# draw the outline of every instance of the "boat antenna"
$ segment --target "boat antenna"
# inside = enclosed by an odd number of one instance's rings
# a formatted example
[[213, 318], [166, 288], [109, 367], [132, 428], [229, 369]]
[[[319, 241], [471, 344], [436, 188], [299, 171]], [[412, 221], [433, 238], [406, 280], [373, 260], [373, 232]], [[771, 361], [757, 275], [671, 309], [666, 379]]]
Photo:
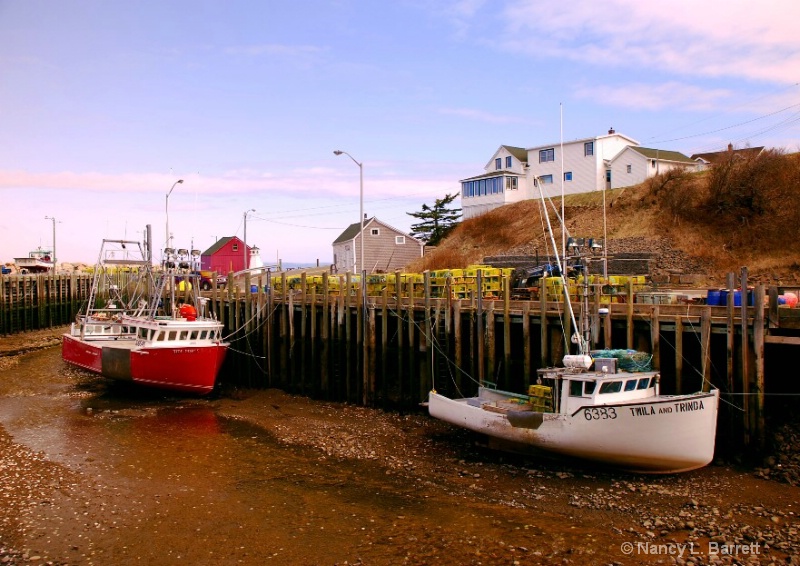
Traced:
[[560, 103], [560, 149], [561, 171], [561, 178], [560, 182], [561, 188], [561, 215], [562, 237], [562, 256], [566, 260], [566, 236], [565, 229], [566, 231], [565, 220], [565, 191], [564, 168], [563, 132], [563, 103]]
[[[571, 301], [569, 293], [569, 288], [565, 274], [565, 265], [562, 265], [562, 260], [558, 252], [558, 248], [555, 241], [543, 191], [541, 177], [535, 177], [535, 183], [538, 187], [542, 204], [542, 208], [547, 222], [547, 229], [556, 258], [556, 263], [559, 269], [561, 279], [565, 297], [565, 303], [569, 312], [573, 328], [577, 330], [578, 327]], [[577, 338], [578, 350], [579, 355], [585, 355], [588, 351], [584, 337], [577, 331], [575, 337]]]

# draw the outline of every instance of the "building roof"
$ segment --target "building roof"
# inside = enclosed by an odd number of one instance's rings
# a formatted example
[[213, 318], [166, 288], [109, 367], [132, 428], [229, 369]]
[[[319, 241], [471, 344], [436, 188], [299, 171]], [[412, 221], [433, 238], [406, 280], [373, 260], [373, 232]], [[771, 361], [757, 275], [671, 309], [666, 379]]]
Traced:
[[503, 145], [501, 147], [506, 149], [510, 154], [522, 163], [526, 163], [528, 160], [528, 153], [526, 149], [518, 147]]
[[224, 246], [230, 241], [234, 239], [241, 241], [235, 236], [231, 237], [223, 237], [218, 240], [213, 245], [203, 252], [202, 252], [201, 256], [209, 256], [215, 253]]
[[505, 176], [508, 177], [520, 177], [525, 175], [523, 173], [506, 170], [495, 170], [465, 179], [461, 179], [459, 182], [471, 181], [489, 178]]
[[735, 156], [746, 158], [756, 157], [758, 155], [764, 150], [764, 146], [740, 149], [733, 149], [732, 145], [730, 145], [726, 151], [693, 154], [690, 159], [697, 160], [701, 160], [713, 164], [723, 160], [728, 157]]
[[[345, 229], [333, 243], [336, 244], [355, 239], [358, 234], [360, 233], [361, 227], [360, 223], [353, 223]], [[374, 222], [388, 229], [405, 236], [422, 244], [424, 244], [421, 240], [399, 230], [374, 217], [364, 220], [364, 229], [366, 230], [369, 225]]]
[[639, 147], [637, 146], [628, 146], [630, 147], [625, 149], [630, 149], [639, 153], [649, 159], [656, 159], [660, 161], [667, 161], [689, 163], [696, 165], [695, 161], [682, 153], [675, 151]]
[[[355, 239], [355, 238], [359, 233], [361, 229], [361, 223], [353, 223], [346, 228], [332, 243], [335, 244]], [[375, 218], [365, 219], [364, 221], [364, 229], [374, 219]]]
[[[565, 141], [564, 140], [563, 145], [567, 145], [600, 140], [606, 138], [617, 136], [626, 139], [634, 145], [638, 145], [638, 141], [626, 135], [617, 132], [612, 129], [608, 134], [580, 139]], [[559, 146], [562, 142], [560, 141], [545, 145], [541, 145], [528, 148], [527, 151], [533, 151], [541, 149], [550, 148]]]

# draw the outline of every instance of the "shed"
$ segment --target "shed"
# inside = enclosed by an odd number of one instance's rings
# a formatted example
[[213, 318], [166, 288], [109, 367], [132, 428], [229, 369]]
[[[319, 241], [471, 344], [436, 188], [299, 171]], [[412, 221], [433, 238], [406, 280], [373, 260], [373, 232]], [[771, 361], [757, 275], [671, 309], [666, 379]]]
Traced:
[[[411, 262], [423, 256], [424, 242], [397, 229], [374, 217], [364, 220], [364, 267], [368, 273], [388, 273], [404, 267]], [[361, 246], [361, 223], [354, 223], [347, 227], [333, 243], [333, 264], [337, 272], [360, 272], [363, 266], [360, 260]]]
[[250, 247], [245, 245], [237, 236], [220, 238], [217, 242], [206, 250], [201, 255], [201, 270], [214, 271], [221, 274], [225, 274], [231, 271], [236, 272], [243, 270], [247, 267], [245, 257], [249, 263], [251, 252]]

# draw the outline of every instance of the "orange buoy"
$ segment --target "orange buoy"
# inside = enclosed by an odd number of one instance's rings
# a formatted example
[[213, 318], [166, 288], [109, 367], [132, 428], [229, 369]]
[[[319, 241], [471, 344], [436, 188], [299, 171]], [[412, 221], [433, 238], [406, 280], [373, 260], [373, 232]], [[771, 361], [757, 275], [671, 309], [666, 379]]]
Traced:
[[190, 304], [182, 304], [179, 310], [180, 316], [188, 321], [195, 321], [197, 316], [197, 312], [195, 307]]

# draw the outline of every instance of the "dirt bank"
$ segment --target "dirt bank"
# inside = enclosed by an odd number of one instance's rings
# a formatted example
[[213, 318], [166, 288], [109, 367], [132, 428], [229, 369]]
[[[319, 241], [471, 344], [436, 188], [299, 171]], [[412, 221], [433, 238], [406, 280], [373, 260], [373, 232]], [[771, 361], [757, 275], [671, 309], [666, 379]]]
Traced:
[[[799, 563], [800, 488], [757, 477], [754, 472], [720, 465], [677, 476], [647, 477], [546, 459], [520, 459], [476, 447], [473, 436], [423, 415], [400, 415], [336, 403], [316, 401], [276, 391], [241, 391], [217, 399], [147, 398], [104, 391], [105, 384], [90, 375], [61, 368], [54, 349], [10, 359], [16, 367], [2, 371], [5, 380], [23, 380], [38, 367], [56, 367], [58, 374], [39, 378], [60, 385], [54, 394], [28, 383], [5, 389], [5, 410], [14, 407], [13, 432], [0, 427], [0, 560], [6, 564], [263, 564], [271, 561], [282, 564], [666, 564]], [[52, 416], [72, 435], [50, 455], [30, 447], [47, 444], [51, 428], [37, 424], [37, 414], [20, 406], [46, 407], [64, 405], [68, 413]], [[14, 338], [48, 343], [43, 335]], [[14, 350], [4, 338], [1, 347]]]

